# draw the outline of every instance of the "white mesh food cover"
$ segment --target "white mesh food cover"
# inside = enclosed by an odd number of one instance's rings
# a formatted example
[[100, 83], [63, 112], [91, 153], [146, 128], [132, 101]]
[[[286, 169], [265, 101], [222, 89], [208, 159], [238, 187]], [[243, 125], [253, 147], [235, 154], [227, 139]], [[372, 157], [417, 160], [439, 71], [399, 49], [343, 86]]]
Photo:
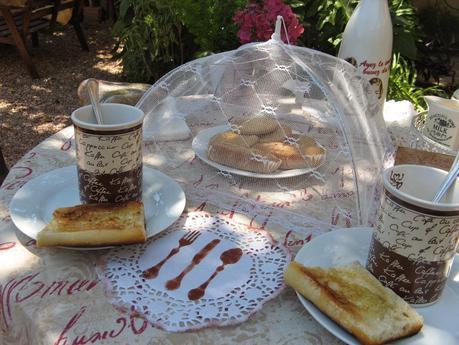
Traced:
[[285, 230], [303, 233], [328, 230], [333, 227], [368, 225], [373, 223], [381, 186], [380, 178], [383, 167], [391, 162], [393, 150], [378, 104], [370, 85], [353, 66], [334, 57], [306, 48], [287, 45], [275, 40], [245, 45], [236, 50], [201, 58], [176, 68], [156, 82], [137, 104], [145, 111], [144, 134], [147, 149], [154, 153], [145, 163], [165, 172], [183, 185], [188, 200], [197, 205], [206, 202], [225, 210], [246, 213], [262, 226], [268, 221], [279, 224]]

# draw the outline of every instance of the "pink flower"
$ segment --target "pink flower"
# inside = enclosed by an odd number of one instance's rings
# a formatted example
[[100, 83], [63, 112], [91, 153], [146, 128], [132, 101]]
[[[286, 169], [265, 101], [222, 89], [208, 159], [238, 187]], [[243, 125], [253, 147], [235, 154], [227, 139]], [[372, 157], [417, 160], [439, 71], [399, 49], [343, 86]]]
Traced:
[[243, 11], [236, 11], [232, 19], [234, 23], [241, 24], [242, 20], [242, 17], [244, 13]]
[[[282, 0], [265, 0], [261, 3], [257, 2], [250, 2], [245, 9], [236, 12], [233, 17], [233, 22], [239, 26], [239, 30], [237, 34], [242, 44], [257, 41], [262, 41], [269, 40], [274, 31], [277, 16], [281, 15], [284, 19], [287, 30], [290, 43], [295, 44], [298, 38], [304, 31], [303, 27], [289, 5], [284, 4]], [[282, 41], [287, 42], [285, 32], [282, 28], [281, 33]]]
[[237, 36], [238, 34], [239, 39], [242, 44], [249, 43], [251, 42], [252, 33], [249, 31], [239, 30]]

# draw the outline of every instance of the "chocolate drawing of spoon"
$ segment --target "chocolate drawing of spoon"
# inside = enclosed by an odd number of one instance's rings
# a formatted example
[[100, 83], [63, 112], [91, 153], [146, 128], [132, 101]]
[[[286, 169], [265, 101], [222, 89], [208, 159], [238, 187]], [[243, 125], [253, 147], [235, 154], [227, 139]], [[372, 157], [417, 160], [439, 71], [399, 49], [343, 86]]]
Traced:
[[214, 239], [205, 245], [193, 258], [191, 262], [179, 275], [172, 279], [166, 282], [166, 289], [170, 290], [174, 290], [179, 288], [184, 277], [187, 274], [206, 257], [211, 250], [220, 242], [220, 239]]
[[197, 300], [204, 296], [206, 289], [212, 280], [223, 270], [226, 265], [236, 264], [241, 258], [243, 253], [241, 249], [236, 247], [225, 251], [221, 254], [220, 259], [222, 262], [205, 282], [198, 287], [190, 290], [188, 293], [188, 298], [191, 300]]

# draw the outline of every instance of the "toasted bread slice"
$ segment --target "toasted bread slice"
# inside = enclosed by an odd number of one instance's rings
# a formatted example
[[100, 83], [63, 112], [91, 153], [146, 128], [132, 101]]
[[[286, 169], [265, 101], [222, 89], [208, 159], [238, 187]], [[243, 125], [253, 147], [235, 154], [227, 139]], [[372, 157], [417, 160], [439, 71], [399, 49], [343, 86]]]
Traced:
[[344, 266], [326, 269], [315, 267], [305, 267], [293, 260], [286, 269], [284, 277], [286, 283], [300, 293], [328, 316], [356, 337], [362, 344], [369, 345], [383, 344], [389, 341], [412, 335], [420, 331], [423, 325], [423, 318], [407, 303], [390, 289], [385, 287], [369, 272], [357, 262]]
[[147, 238], [145, 228], [144, 211], [143, 204], [138, 201], [130, 201], [125, 203], [115, 204], [88, 204], [56, 209], [53, 214], [53, 218], [42, 231], [37, 234], [37, 247], [58, 246], [80, 246], [84, 247], [138, 243], [145, 242]]

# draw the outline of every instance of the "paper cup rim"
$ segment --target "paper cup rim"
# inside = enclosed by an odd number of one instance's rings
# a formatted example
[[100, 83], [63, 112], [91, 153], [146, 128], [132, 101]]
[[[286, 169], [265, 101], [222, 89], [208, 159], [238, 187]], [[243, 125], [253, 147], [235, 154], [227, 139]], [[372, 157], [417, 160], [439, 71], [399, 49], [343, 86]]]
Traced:
[[429, 200], [422, 199], [411, 195], [405, 192], [399, 190], [390, 184], [389, 178], [390, 172], [397, 168], [408, 168], [412, 169], [417, 168], [428, 169], [439, 173], [445, 176], [449, 173], [441, 169], [433, 167], [421, 165], [411, 164], [402, 164], [393, 166], [384, 170], [383, 174], [383, 178], [384, 188], [386, 190], [394, 196], [410, 204], [429, 210], [447, 212], [453, 212], [457, 211], [459, 214], [459, 203], [435, 203]]
[[137, 107], [125, 104], [115, 103], [103, 103], [99, 105], [103, 108], [124, 108], [132, 112], [133, 111], [137, 113], [137, 118], [131, 121], [125, 122], [118, 124], [96, 124], [88, 122], [82, 120], [77, 117], [77, 113], [81, 112], [86, 111], [92, 107], [91, 104], [80, 107], [74, 110], [71, 115], [71, 119], [73, 124], [81, 128], [88, 129], [96, 131], [111, 131], [116, 130], [127, 129], [133, 127], [142, 123], [145, 115], [143, 111]]

